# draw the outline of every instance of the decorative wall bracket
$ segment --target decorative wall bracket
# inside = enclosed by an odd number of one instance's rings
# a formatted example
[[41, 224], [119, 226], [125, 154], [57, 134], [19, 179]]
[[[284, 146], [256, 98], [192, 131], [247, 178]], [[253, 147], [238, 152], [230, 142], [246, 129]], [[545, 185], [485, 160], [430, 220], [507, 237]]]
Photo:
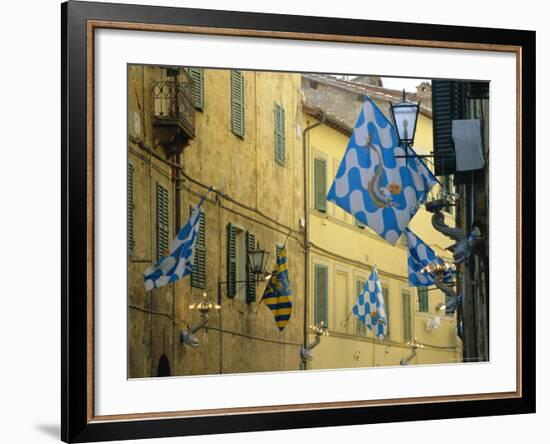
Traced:
[[200, 322], [188, 327], [188, 331], [184, 331], [180, 332], [180, 344], [189, 346], [195, 348], [199, 346], [199, 341], [195, 334], [197, 331], [206, 326], [209, 318], [209, 313], [213, 310], [219, 310], [221, 306], [211, 301], [207, 300], [207, 293], [203, 293], [202, 299], [194, 303], [189, 306], [190, 311], [196, 310], [200, 312]]
[[313, 342], [312, 342], [306, 346], [302, 346], [300, 352], [301, 359], [303, 363], [309, 362], [313, 360], [313, 356], [312, 351], [315, 347], [319, 345], [321, 341], [321, 336], [328, 336], [329, 332], [328, 333], [328, 328], [324, 325], [324, 321], [319, 324], [310, 326], [310, 330], [315, 334], [315, 338]]
[[455, 241], [455, 244], [447, 249], [453, 253], [454, 264], [460, 264], [466, 262], [472, 254], [475, 246], [483, 237], [478, 227], [474, 227], [469, 236], [462, 232], [462, 230], [456, 227], [450, 227], [445, 222], [445, 216], [441, 210], [447, 203], [447, 199], [441, 198], [426, 203], [425, 206], [428, 211], [433, 213], [432, 218], [432, 226], [439, 232]]

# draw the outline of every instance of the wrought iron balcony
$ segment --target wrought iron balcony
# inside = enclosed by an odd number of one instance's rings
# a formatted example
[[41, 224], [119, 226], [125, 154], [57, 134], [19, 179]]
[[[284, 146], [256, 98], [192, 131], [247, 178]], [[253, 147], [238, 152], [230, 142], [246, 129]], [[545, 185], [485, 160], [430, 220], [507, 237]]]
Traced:
[[181, 150], [195, 135], [195, 110], [193, 96], [193, 86], [192, 79], [185, 73], [186, 78], [185, 81], [168, 80], [162, 81], [154, 81], [152, 87], [154, 122], [160, 143], [165, 145], [169, 141], [178, 141], [180, 146], [176, 146], [171, 142], [169, 146], [165, 146], [170, 155]]

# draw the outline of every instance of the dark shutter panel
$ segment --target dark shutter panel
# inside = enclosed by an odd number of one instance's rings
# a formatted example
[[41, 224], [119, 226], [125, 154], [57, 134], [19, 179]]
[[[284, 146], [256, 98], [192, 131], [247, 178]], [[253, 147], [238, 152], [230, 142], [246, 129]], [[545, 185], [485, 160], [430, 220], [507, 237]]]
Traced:
[[[191, 286], [202, 289], [206, 288], [206, 261], [205, 216], [204, 211], [201, 212], [195, 247], [193, 269], [191, 276]], [[195, 209], [192, 206], [190, 213]]]
[[157, 255], [157, 260], [166, 255], [169, 245], [168, 207], [169, 209], [168, 194], [168, 190], [158, 183], [157, 184]]
[[196, 108], [202, 111], [204, 108], [204, 68], [189, 68], [188, 71], [193, 81], [193, 100], [195, 108]]
[[252, 251], [256, 250], [256, 242], [254, 233], [246, 232], [247, 255], [246, 262], [247, 262], [246, 273], [246, 279], [247, 283], [246, 290], [246, 302], [251, 303], [256, 301], [256, 275], [252, 272], [250, 263], [249, 262], [249, 257], [248, 253]]
[[314, 288], [315, 294], [314, 317], [314, 323], [318, 324], [322, 321], [328, 328], [328, 268], [321, 265], [315, 265], [315, 275]]
[[244, 137], [245, 132], [244, 97], [244, 77], [240, 71], [231, 71], [231, 114], [232, 132], [240, 137]]
[[417, 288], [418, 294], [419, 312], [429, 312], [429, 305], [428, 292], [426, 287], [419, 287]]
[[237, 229], [232, 224], [228, 224], [227, 229], [227, 294], [229, 298], [234, 298], [236, 294], [236, 280], [237, 268], [236, 249], [236, 245]]
[[403, 328], [403, 341], [410, 341], [412, 338], [411, 305], [410, 300], [410, 292], [402, 292]]
[[464, 119], [464, 82], [451, 81], [445, 80], [432, 80], [432, 87], [433, 136], [435, 175], [441, 175], [454, 174], [456, 169], [454, 149], [452, 141], [452, 120]]
[[469, 99], [489, 99], [489, 81], [468, 81], [468, 88], [467, 95]]
[[326, 162], [324, 159], [316, 158], [314, 160], [314, 203], [315, 209], [321, 211], [326, 212], [327, 208], [326, 201]]
[[285, 131], [285, 112], [284, 108], [276, 104], [274, 106], [274, 143], [275, 159], [277, 163], [284, 166], [286, 161]]
[[127, 213], [128, 247], [128, 255], [132, 256], [134, 251], [135, 243], [134, 231], [135, 209], [134, 182], [135, 170], [134, 166], [130, 163], [128, 163], [128, 199], [127, 206], [128, 204]]
[[390, 316], [389, 295], [389, 290], [388, 288], [383, 286], [382, 289], [384, 303], [385, 313], [386, 311], [387, 329], [387, 334], [386, 338], [387, 340], [390, 336]]

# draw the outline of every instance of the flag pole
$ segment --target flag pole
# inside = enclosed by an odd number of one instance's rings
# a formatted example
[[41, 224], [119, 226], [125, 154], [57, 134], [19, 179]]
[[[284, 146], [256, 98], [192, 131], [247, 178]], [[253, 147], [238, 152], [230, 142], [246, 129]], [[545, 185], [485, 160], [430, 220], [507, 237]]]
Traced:
[[286, 246], [286, 243], [289, 238], [290, 234], [290, 230], [288, 233], [289, 234], [287, 234], [283, 244], [283, 248], [287, 247]]
[[204, 195], [202, 196], [200, 201], [199, 202], [196, 207], [197, 207], [201, 206], [204, 201], [208, 195], [213, 189], [213, 186], [210, 186]]

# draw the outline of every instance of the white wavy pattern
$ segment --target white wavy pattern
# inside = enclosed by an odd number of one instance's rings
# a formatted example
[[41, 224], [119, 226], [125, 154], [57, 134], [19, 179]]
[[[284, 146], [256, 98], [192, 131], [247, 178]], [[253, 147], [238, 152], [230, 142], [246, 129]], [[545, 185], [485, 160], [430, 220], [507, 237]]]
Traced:
[[[326, 197], [364, 223], [393, 245], [407, 226], [431, 188], [437, 181], [424, 164], [416, 159], [396, 159], [394, 155], [404, 155], [404, 150], [397, 145], [397, 137], [393, 127], [374, 102], [367, 98], [361, 110], [355, 127], [335, 179]], [[375, 176], [380, 165], [378, 156], [366, 145], [369, 136], [382, 161], [383, 173], [379, 184], [375, 181], [374, 186], [378, 186], [378, 194], [391, 199], [391, 206], [381, 206], [379, 198], [371, 196], [368, 190], [369, 183]]]
[[[430, 264], [444, 264], [444, 262], [428, 245], [409, 229], [405, 229], [408, 246], [408, 277], [410, 286], [428, 286], [434, 284], [434, 275], [430, 273], [421, 273], [423, 268]], [[444, 277], [444, 282], [452, 281], [454, 278], [454, 272], [449, 270]]]
[[388, 325], [382, 290], [377, 270], [373, 269], [356, 303], [352, 309], [354, 316], [366, 325], [374, 333], [376, 337], [382, 340], [387, 334]]
[[144, 273], [144, 278], [145, 292], [162, 286], [186, 276], [192, 272], [194, 258], [195, 246], [199, 226], [201, 210], [200, 206], [197, 206], [186, 223], [172, 242], [170, 246], [169, 254], [161, 258], [155, 265], [148, 268]]

